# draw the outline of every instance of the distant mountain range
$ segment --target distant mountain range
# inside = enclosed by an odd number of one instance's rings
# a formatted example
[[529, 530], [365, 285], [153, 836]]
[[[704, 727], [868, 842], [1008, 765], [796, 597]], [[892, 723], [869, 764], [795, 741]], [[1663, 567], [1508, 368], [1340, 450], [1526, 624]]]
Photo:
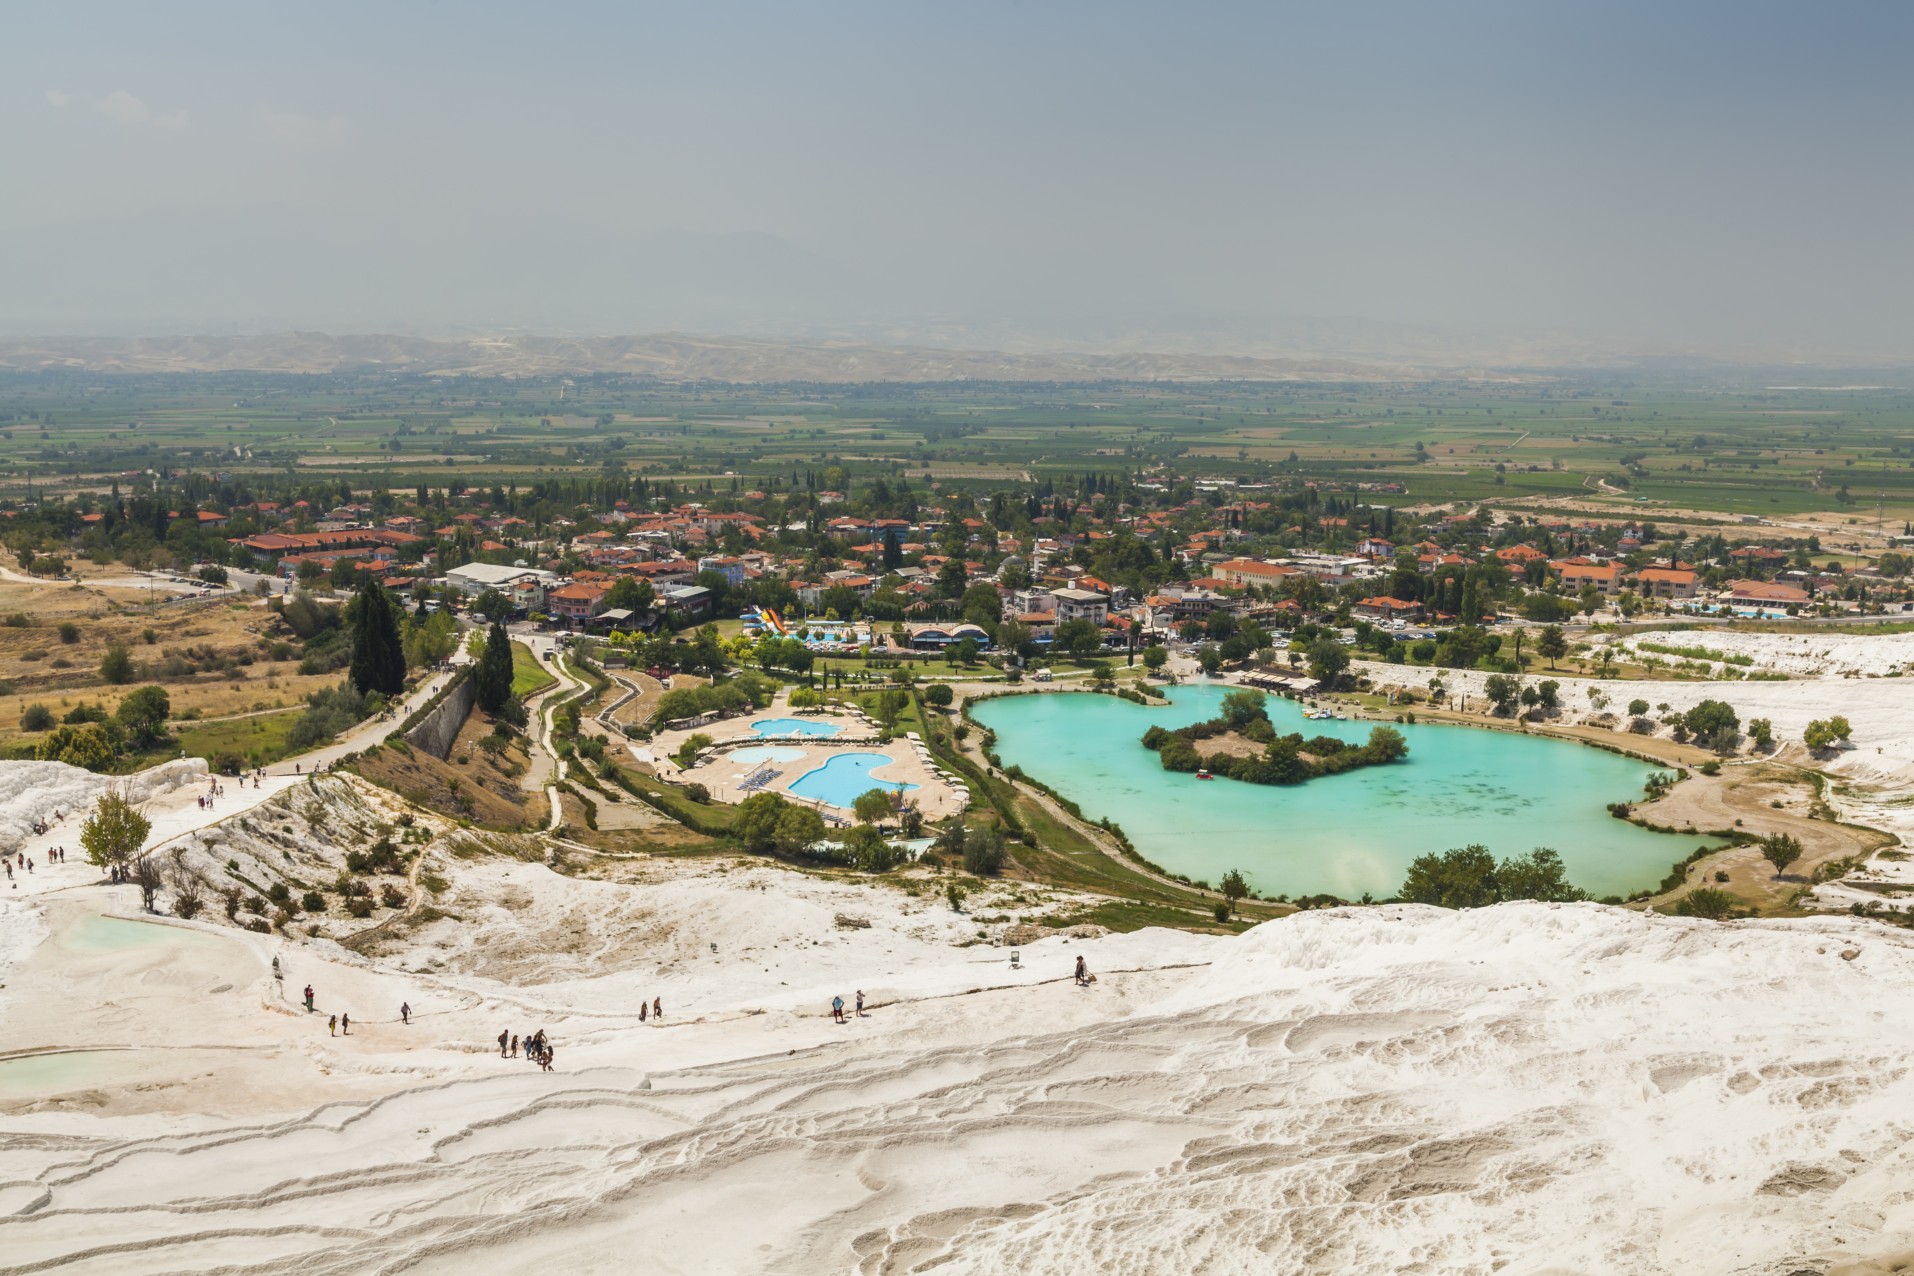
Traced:
[[780, 341], [670, 334], [584, 338], [529, 336], [440, 340], [396, 335], [336, 336], [322, 333], [296, 332], [262, 336], [121, 338], [73, 337], [0, 339], [0, 370], [27, 371], [70, 369], [102, 373], [263, 372], [396, 372], [451, 375], [538, 376], [615, 373], [674, 381], [859, 383], [866, 382], [1170, 380], [1353, 381], [1465, 377], [1482, 371], [1327, 358], [1276, 358], [1191, 353], [1014, 352], [836, 341]]

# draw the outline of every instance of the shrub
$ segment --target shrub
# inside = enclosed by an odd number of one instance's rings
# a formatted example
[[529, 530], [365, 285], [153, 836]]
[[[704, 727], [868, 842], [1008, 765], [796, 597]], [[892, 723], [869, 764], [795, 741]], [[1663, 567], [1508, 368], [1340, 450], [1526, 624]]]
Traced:
[[1693, 890], [1677, 901], [1675, 911], [1678, 916], [1696, 917], [1718, 921], [1727, 917], [1734, 907], [1735, 899], [1728, 892], [1711, 887], [1701, 887]]
[[70, 645], [76, 643], [80, 636], [80, 630], [78, 625], [72, 622], [62, 622], [57, 627], [57, 632], [61, 642]]
[[404, 892], [395, 883], [386, 883], [382, 886], [380, 895], [382, 904], [388, 909], [399, 909], [404, 907], [408, 901]]
[[994, 825], [983, 825], [968, 832], [963, 849], [963, 863], [966, 871], [979, 876], [994, 876], [1000, 872], [1005, 860], [1004, 838], [1001, 829]]
[[307, 890], [301, 898], [301, 909], [307, 913], [323, 913], [326, 908], [326, 903], [323, 895], [319, 891]]
[[113, 685], [124, 685], [134, 680], [136, 672], [128, 650], [124, 645], [116, 643], [110, 647], [100, 663], [99, 672], [103, 680]]
[[29, 732], [44, 732], [52, 729], [55, 724], [54, 716], [50, 708], [43, 704], [33, 704], [24, 711], [20, 720], [20, 729]]

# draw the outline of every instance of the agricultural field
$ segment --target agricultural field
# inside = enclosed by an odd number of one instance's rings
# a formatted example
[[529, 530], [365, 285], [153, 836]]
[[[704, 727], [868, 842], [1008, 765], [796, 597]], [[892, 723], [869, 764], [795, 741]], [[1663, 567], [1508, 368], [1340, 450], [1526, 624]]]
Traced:
[[231, 482], [274, 474], [365, 489], [527, 484], [555, 475], [617, 470], [720, 495], [782, 478], [831, 489], [859, 476], [896, 475], [917, 483], [996, 489], [1091, 472], [1160, 470], [1184, 477], [1403, 484], [1391, 503], [1565, 503], [1759, 517], [1827, 513], [1914, 519], [1914, 393], [1902, 388], [1772, 389], [1760, 372], [1736, 372], [1737, 383], [1618, 373], [1419, 383], [792, 385], [667, 385], [611, 375], [508, 379], [372, 375], [173, 374], [161, 376], [42, 373], [0, 375], [0, 500], [135, 480], [143, 470], [199, 471]]

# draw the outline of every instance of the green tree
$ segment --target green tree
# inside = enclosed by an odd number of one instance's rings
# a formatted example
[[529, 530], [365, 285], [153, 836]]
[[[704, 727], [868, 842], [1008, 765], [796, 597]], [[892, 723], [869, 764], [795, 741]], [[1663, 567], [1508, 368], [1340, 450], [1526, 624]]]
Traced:
[[859, 823], [870, 824], [879, 823], [892, 813], [893, 800], [891, 791], [880, 787], [874, 787], [858, 795], [853, 802], [853, 812]]
[[1521, 685], [1516, 678], [1502, 674], [1492, 674], [1485, 680], [1484, 691], [1498, 715], [1506, 715], [1511, 712], [1521, 693]]
[[470, 612], [493, 622], [501, 622], [511, 617], [515, 609], [512, 600], [496, 588], [487, 588], [478, 595], [471, 605]]
[[1763, 856], [1773, 867], [1777, 877], [1783, 875], [1788, 867], [1801, 857], [1804, 848], [1799, 840], [1789, 834], [1777, 833], [1761, 838], [1759, 844]]
[[841, 840], [845, 859], [852, 866], [867, 872], [883, 872], [895, 867], [902, 857], [877, 828], [869, 824], [859, 824], [846, 831]]
[[1549, 663], [1549, 669], [1554, 670], [1556, 661], [1567, 654], [1568, 646], [1564, 630], [1558, 625], [1549, 625], [1542, 630], [1537, 640], [1537, 650]]
[[50, 731], [36, 746], [36, 754], [42, 760], [57, 761], [88, 770], [101, 771], [112, 765], [116, 751], [115, 744], [100, 723], [88, 723], [79, 725], [63, 724]]
[[1409, 747], [1401, 731], [1387, 725], [1379, 725], [1371, 729], [1365, 749], [1373, 760], [1380, 763], [1394, 762], [1407, 755]]
[[1851, 728], [1845, 717], [1836, 716], [1828, 719], [1811, 721], [1804, 730], [1803, 737], [1804, 743], [1812, 750], [1818, 752], [1834, 748], [1839, 743], [1847, 741], [1851, 734]]
[[1413, 860], [1400, 892], [1405, 901], [1454, 908], [1480, 907], [1498, 902], [1494, 858], [1485, 847], [1476, 844], [1438, 854], [1425, 854]]
[[1249, 894], [1249, 889], [1240, 871], [1231, 868], [1220, 878], [1219, 887], [1227, 902], [1229, 914], [1235, 915], [1239, 902]]
[[655, 590], [649, 581], [634, 577], [620, 577], [612, 584], [607, 593], [605, 603], [608, 609], [628, 609], [638, 613], [649, 611], [655, 600]]
[[1338, 685], [1350, 663], [1349, 654], [1341, 643], [1330, 637], [1319, 637], [1310, 643], [1306, 650], [1306, 655], [1310, 676], [1316, 679], [1323, 688], [1332, 689]]
[[757, 792], [738, 804], [731, 830], [748, 851], [765, 852], [776, 848], [778, 823], [790, 805], [781, 795], [769, 792]]
[[1497, 864], [1486, 848], [1478, 844], [1415, 858], [1401, 890], [1401, 897], [1407, 901], [1456, 908], [1477, 907], [1510, 900], [1576, 901], [1587, 896], [1567, 881], [1564, 865], [1555, 851], [1544, 847]]
[[1773, 747], [1773, 730], [1771, 721], [1764, 718], [1750, 719], [1747, 725], [1748, 734], [1755, 749], [1764, 753]]
[[110, 646], [101, 661], [99, 671], [101, 678], [109, 684], [123, 685], [132, 681], [137, 674], [128, 649], [123, 644], [115, 643]]
[[1518, 856], [1502, 861], [1496, 869], [1497, 897], [1502, 900], [1537, 900], [1551, 902], [1567, 902], [1585, 899], [1587, 894], [1567, 881], [1565, 866], [1556, 851], [1539, 846], [1525, 856]]
[[110, 792], [101, 796], [92, 812], [82, 826], [79, 837], [89, 861], [98, 867], [125, 866], [137, 854], [151, 830], [151, 822], [122, 796]]
[[954, 696], [953, 690], [948, 684], [936, 683], [925, 687], [924, 696], [925, 701], [935, 707], [946, 708], [953, 702]]
[[1688, 734], [1701, 740], [1711, 740], [1725, 731], [1738, 731], [1743, 722], [1723, 700], [1703, 700], [1679, 718], [1683, 726], [1688, 728]]
[[502, 624], [494, 622], [490, 628], [475, 670], [477, 706], [486, 713], [495, 715], [512, 694], [513, 672], [513, 656], [511, 642]]
[[787, 855], [804, 854], [809, 848], [825, 838], [827, 831], [821, 815], [810, 807], [790, 805], [780, 816], [777, 822], [775, 836], [776, 849]]
[[709, 735], [702, 732], [694, 732], [683, 741], [674, 755], [675, 759], [681, 768], [688, 768], [693, 765], [699, 753], [713, 744], [715, 740]]
[[126, 730], [130, 742], [137, 748], [149, 748], [166, 738], [165, 725], [170, 715], [170, 698], [165, 689], [155, 684], [135, 689], [123, 698], [116, 711], [116, 718]]
[[1238, 689], [1225, 693], [1221, 703], [1221, 715], [1233, 729], [1241, 729], [1260, 719], [1267, 719], [1264, 692], [1251, 689]]
[[1001, 871], [1006, 858], [1005, 839], [1000, 828], [992, 823], [972, 828], [966, 838], [962, 857], [965, 870], [979, 876], [994, 876]]
[[1159, 644], [1153, 644], [1142, 652], [1143, 662], [1147, 670], [1152, 674], [1159, 673], [1167, 663], [1169, 656], [1167, 649]]
[[382, 584], [369, 579], [364, 581], [347, 612], [347, 619], [354, 633], [348, 677], [362, 694], [377, 692], [390, 698], [403, 691], [406, 664], [399, 624], [399, 610]]

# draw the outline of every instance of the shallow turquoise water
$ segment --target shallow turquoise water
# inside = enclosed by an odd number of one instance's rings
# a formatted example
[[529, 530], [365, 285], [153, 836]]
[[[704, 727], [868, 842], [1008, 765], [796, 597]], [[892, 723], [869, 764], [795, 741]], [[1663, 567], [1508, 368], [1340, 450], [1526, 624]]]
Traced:
[[[1215, 717], [1227, 686], [1189, 685], [1170, 689], [1172, 705], [1149, 707], [1095, 694], [1031, 694], [998, 698], [974, 706], [973, 716], [996, 732], [998, 756], [1078, 802], [1089, 819], [1109, 818], [1118, 823], [1141, 853], [1167, 870], [1211, 881], [1237, 867], [1261, 893], [1393, 896], [1411, 860], [1421, 854], [1480, 842], [1501, 858], [1549, 845], [1562, 856], [1572, 881], [1597, 897], [1653, 887], [1699, 840], [1653, 833], [1609, 816], [1607, 803], [1639, 799], [1652, 766], [1594, 748], [1508, 732], [1440, 725], [1400, 725], [1411, 749], [1405, 761], [1282, 788], [1166, 772], [1139, 740], [1151, 724], [1173, 727]], [[1266, 703], [1277, 730], [1363, 741], [1373, 722], [1306, 721], [1296, 703], [1271, 696]]]
[[857, 797], [873, 788], [882, 788], [895, 792], [905, 792], [919, 787], [914, 784], [873, 779], [870, 772], [892, 764], [894, 760], [886, 754], [865, 752], [848, 752], [835, 755], [822, 766], [806, 773], [790, 785], [788, 791], [798, 796], [823, 802], [836, 807], [850, 809]]
[[105, 952], [161, 945], [205, 946], [224, 942], [220, 937], [178, 927], [96, 915], [91, 915], [77, 922], [64, 933], [62, 941], [69, 948], [86, 952]]
[[829, 737], [838, 733], [839, 727], [832, 723], [818, 720], [790, 718], [775, 718], [755, 721], [752, 725], [757, 735], [770, 737], [783, 736], [802, 736]]

